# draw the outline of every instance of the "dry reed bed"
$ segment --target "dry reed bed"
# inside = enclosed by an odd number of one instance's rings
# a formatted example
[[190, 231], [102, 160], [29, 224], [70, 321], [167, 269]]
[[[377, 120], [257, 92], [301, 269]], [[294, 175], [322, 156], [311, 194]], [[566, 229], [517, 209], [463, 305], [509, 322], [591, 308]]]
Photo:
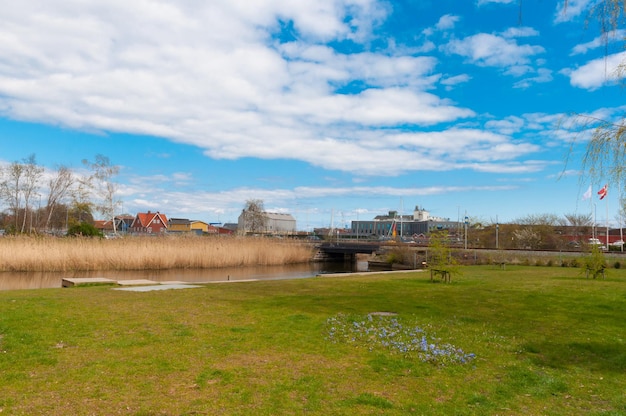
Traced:
[[207, 238], [203, 237], [167, 237], [130, 237], [110, 240], [81, 238], [45, 238], [11, 237], [0, 238], [0, 271], [75, 271], [98, 270], [147, 270], [189, 268], [214, 268], [234, 266], [273, 265], [308, 262], [312, 257], [312, 247], [306, 244], [292, 241], [260, 238], [224, 237]]

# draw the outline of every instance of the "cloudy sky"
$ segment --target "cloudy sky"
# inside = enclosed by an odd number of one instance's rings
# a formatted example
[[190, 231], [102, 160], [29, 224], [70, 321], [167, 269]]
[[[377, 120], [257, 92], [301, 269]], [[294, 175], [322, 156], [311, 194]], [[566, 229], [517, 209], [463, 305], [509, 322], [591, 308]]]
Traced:
[[[591, 0], [570, 0], [567, 9], [553, 1], [479, 0], [297, 0], [137, 0], [133, 1], [23, 0], [3, 8], [0, 31], [0, 164], [36, 155], [37, 161], [51, 171], [61, 164], [80, 170], [82, 161], [103, 154], [120, 167], [119, 182], [120, 212], [161, 211], [170, 216], [214, 222], [235, 222], [247, 199], [262, 199], [268, 211], [293, 213], [300, 229], [343, 224], [395, 210], [410, 213], [417, 204], [435, 215], [455, 219], [460, 215], [503, 223], [532, 214], [591, 213], [590, 202], [580, 200], [590, 183], [581, 183], [578, 168], [582, 145], [574, 146], [568, 165], [564, 164], [573, 135], [566, 127], [572, 112], [611, 119], [624, 116], [624, 91], [614, 79], [614, 68], [625, 59], [621, 32], [601, 41], [596, 24], [584, 25]], [[615, 219], [618, 192], [614, 185], [603, 202], [594, 197], [599, 222]], [[604, 183], [593, 183], [594, 194]]]

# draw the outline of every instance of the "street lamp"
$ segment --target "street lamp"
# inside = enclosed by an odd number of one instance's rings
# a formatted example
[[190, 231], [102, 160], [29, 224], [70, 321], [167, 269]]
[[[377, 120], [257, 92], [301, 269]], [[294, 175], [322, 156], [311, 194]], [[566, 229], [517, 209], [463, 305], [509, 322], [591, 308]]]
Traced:
[[468, 228], [469, 220], [468, 216], [465, 216], [464, 221], [464, 226], [465, 230], [464, 235], [464, 247], [466, 251], [467, 249], [468, 232]]

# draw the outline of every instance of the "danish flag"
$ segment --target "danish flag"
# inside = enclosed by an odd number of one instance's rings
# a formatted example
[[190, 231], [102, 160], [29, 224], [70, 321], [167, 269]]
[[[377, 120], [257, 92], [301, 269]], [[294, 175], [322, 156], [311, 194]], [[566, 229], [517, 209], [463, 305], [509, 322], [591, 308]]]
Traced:
[[597, 194], [599, 195], [599, 199], [601, 200], [606, 197], [608, 190], [608, 184], [605, 184], [603, 188], [598, 191]]

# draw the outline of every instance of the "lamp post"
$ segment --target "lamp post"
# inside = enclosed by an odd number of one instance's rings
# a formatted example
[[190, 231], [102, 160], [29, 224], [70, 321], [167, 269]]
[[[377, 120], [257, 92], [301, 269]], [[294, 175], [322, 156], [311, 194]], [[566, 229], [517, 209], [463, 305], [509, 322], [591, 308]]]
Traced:
[[498, 251], [499, 247], [499, 225], [496, 221], [496, 248]]
[[468, 225], [469, 221], [468, 216], [465, 216], [464, 221], [464, 230], [465, 228], [464, 236], [464, 249], [467, 250], [468, 231]]

